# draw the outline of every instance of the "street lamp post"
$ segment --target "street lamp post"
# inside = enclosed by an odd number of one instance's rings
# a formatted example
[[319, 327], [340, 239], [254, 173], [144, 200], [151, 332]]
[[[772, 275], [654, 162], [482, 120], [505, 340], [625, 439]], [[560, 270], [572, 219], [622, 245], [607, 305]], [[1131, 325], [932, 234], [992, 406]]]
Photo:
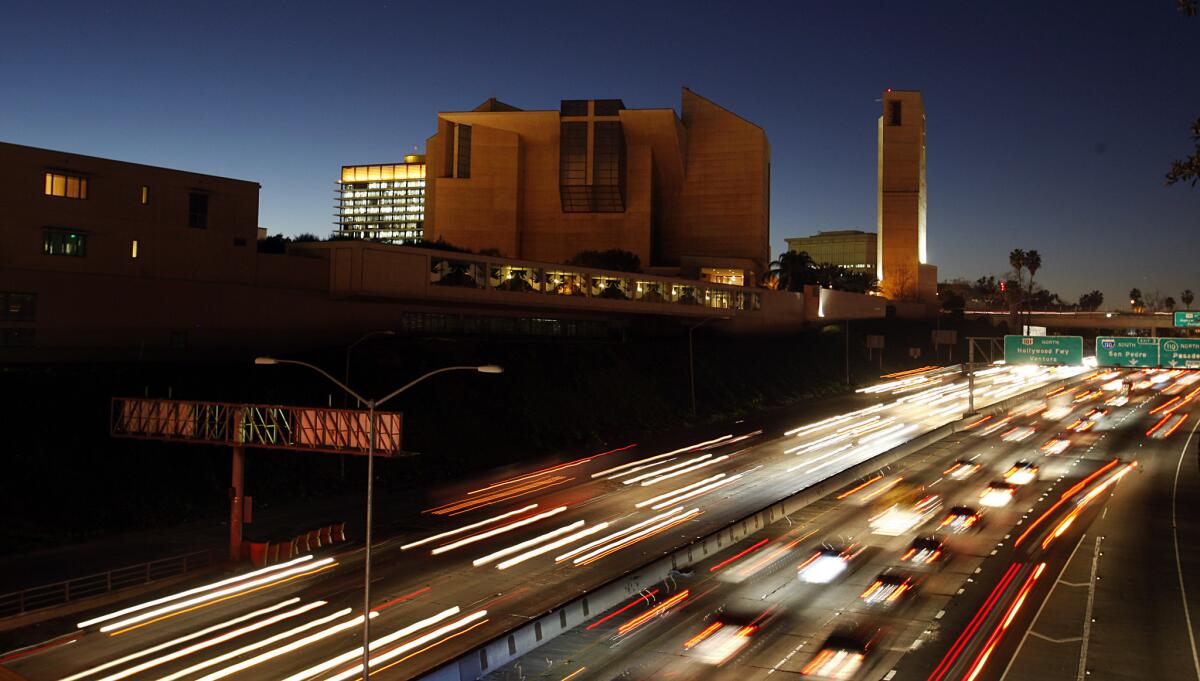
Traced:
[[362, 670], [364, 679], [369, 676], [370, 647], [370, 599], [373, 502], [373, 463], [376, 440], [375, 412], [377, 408], [417, 384], [437, 374], [463, 370], [489, 374], [503, 373], [503, 368], [497, 365], [463, 366], [447, 367], [428, 372], [379, 399], [367, 399], [322, 369], [307, 362], [269, 357], [257, 357], [254, 363], [258, 365], [270, 365], [287, 364], [305, 367], [319, 373], [358, 401], [367, 406], [369, 427], [365, 527], [363, 607], [362, 639], [363, 644]]
[[[344, 377], [341, 383], [346, 386], [350, 385], [351, 360], [352, 352], [356, 347], [365, 341], [378, 336], [394, 336], [396, 331], [390, 330], [379, 330], [368, 332], [360, 337], [348, 346], [345, 351], [344, 364]], [[339, 477], [341, 481], [345, 481], [345, 467], [346, 455], [339, 455]], [[348, 407], [349, 394], [344, 394], [343, 399], [343, 408]], [[361, 403], [355, 405], [361, 408]]]

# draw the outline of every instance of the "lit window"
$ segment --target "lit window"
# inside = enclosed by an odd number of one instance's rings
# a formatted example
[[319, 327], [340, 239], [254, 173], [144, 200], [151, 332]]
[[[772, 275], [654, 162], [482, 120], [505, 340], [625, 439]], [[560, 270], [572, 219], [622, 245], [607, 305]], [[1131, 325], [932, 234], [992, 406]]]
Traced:
[[87, 235], [79, 232], [57, 229], [45, 229], [43, 235], [44, 254], [49, 255], [79, 257], [85, 257], [87, 249]]
[[138, 250], [139, 245], [138, 240], [132, 240], [131, 245], [131, 258], [137, 259], [139, 255]]
[[31, 321], [35, 320], [36, 294], [32, 293], [8, 292], [0, 292], [0, 321]]
[[87, 199], [87, 178], [80, 176], [49, 172], [45, 172], [45, 195], [77, 199]]
[[146, 206], [149, 202], [149, 187], [145, 185], [141, 185], [141, 204]]

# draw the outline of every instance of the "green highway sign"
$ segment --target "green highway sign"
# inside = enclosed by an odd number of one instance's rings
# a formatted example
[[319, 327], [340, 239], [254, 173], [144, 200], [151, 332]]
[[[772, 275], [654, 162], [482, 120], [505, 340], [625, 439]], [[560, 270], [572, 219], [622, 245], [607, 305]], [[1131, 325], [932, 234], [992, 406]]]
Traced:
[[1157, 338], [1126, 337], [1096, 337], [1095, 355], [1098, 366], [1131, 367], [1158, 367], [1160, 357], [1159, 342]]
[[1184, 338], [1165, 338], [1160, 341], [1160, 366], [1167, 368], [1200, 368], [1200, 339]]
[[1083, 364], [1083, 339], [1079, 336], [1033, 336], [1005, 335], [1004, 340], [1005, 363], [1010, 364], [1076, 365]]
[[1200, 327], [1200, 311], [1174, 311], [1174, 327]]

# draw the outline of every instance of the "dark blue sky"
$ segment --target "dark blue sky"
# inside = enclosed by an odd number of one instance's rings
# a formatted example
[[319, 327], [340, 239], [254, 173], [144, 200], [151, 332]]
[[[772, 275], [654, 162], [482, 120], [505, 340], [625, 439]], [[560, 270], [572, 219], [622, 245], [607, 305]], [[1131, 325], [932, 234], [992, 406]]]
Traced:
[[875, 228], [876, 101], [885, 87], [922, 90], [927, 108], [929, 253], [944, 278], [1003, 273], [1011, 247], [1038, 248], [1045, 264], [1039, 280], [1069, 300], [1094, 287], [1104, 291], [1107, 305], [1120, 303], [1131, 286], [1175, 296], [1186, 286], [1200, 291], [1200, 188], [1162, 187], [1168, 163], [1188, 151], [1187, 126], [1200, 112], [1200, 80], [1195, 61], [1200, 19], [1185, 19], [1169, 0], [1098, 3], [644, 2], [631, 3], [217, 2], [8, 3], [0, 27], [0, 140], [254, 180], [262, 184], [260, 223], [273, 233], [330, 232], [337, 172], [343, 163], [388, 162], [425, 145], [439, 110], [462, 110], [493, 96], [523, 108], [555, 108], [561, 98], [620, 97], [629, 107], [676, 107], [683, 84], [765, 128], [773, 152], [772, 251], [784, 250], [783, 238], [836, 228]]

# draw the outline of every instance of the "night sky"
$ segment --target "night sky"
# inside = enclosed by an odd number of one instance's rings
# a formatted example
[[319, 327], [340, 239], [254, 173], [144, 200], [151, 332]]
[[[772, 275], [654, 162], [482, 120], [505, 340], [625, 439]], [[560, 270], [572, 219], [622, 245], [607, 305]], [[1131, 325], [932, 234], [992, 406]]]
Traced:
[[262, 183], [260, 223], [274, 233], [331, 232], [339, 165], [394, 161], [425, 146], [439, 110], [468, 110], [491, 95], [525, 109], [555, 109], [562, 98], [622, 98], [628, 107], [679, 107], [679, 88], [685, 85], [766, 129], [773, 150], [772, 249], [781, 252], [784, 238], [828, 229], [875, 228], [877, 100], [885, 87], [922, 90], [927, 111], [929, 254], [943, 279], [1003, 273], [1012, 247], [1038, 249], [1044, 261], [1038, 280], [1070, 301], [1093, 287], [1105, 292], [1105, 308], [1124, 303], [1129, 287], [1176, 296], [1182, 288], [1200, 289], [1200, 188], [1162, 184], [1171, 160], [1189, 152], [1188, 126], [1200, 113], [1200, 82], [1195, 59], [1200, 19], [1180, 16], [1173, 0], [1140, 0], [1128, 2], [934, 3], [871, 2], [670, 3], [166, 2], [7, 2], [0, 25], [0, 140], [252, 180]]

